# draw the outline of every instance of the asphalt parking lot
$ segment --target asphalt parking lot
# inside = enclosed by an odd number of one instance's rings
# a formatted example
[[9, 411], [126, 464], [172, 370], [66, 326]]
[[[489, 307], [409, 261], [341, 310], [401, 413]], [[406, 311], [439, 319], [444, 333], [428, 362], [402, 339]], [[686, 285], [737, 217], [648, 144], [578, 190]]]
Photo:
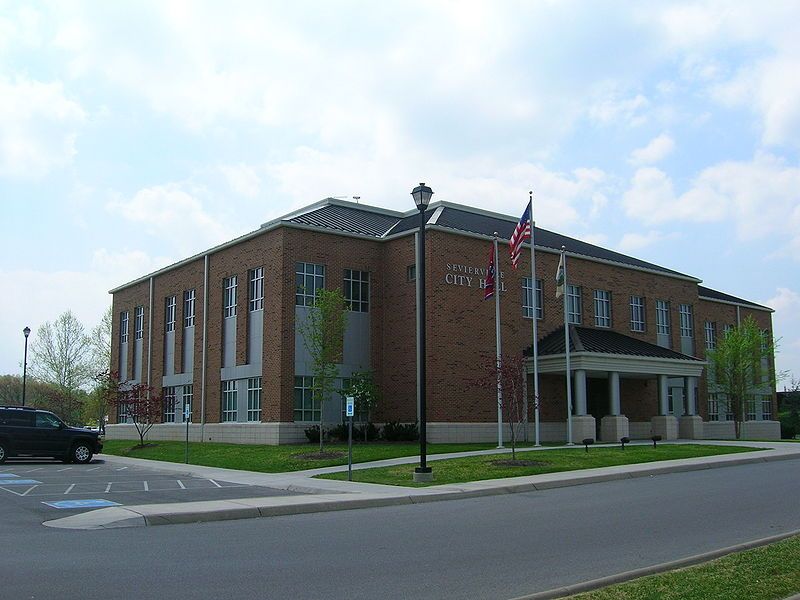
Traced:
[[0, 466], [0, 513], [4, 515], [4, 519], [17, 517], [22, 519], [34, 517], [40, 522], [107, 506], [116, 506], [197, 501], [255, 497], [293, 495], [293, 493], [265, 487], [234, 483], [199, 477], [188, 474], [164, 472], [137, 466], [124, 466], [104, 461], [100, 456], [88, 464], [81, 465], [45, 460], [11, 459]]

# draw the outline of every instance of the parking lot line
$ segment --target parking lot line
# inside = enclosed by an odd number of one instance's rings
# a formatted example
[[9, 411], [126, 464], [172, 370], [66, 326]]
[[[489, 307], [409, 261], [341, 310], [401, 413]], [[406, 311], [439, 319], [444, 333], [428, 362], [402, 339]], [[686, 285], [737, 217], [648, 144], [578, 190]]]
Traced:
[[143, 481], [143, 485], [144, 489], [145, 492], [149, 491], [149, 486], [147, 481]]
[[180, 488], [185, 490], [186, 488], [182, 481], [180, 480], [176, 480]]
[[20, 496], [25, 496], [33, 490], [38, 487], [38, 485], [34, 485], [24, 492], [25, 493], [20, 494]]
[[109, 493], [111, 489], [112, 485], [113, 482], [108, 482], [107, 486], [104, 493]]
[[76, 484], [71, 484], [66, 490], [64, 493], [65, 495], [70, 493], [73, 488], [74, 488]]
[[213, 484], [218, 488], [224, 487], [212, 479], [208, 479], [208, 481], [209, 481]]
[[63, 471], [70, 470], [73, 468], [71, 467], [65, 467], [67, 468], [58, 469], [57, 472], [61, 472]]
[[92, 471], [100, 469], [102, 467], [96, 467], [92, 468], [86, 470], [88, 471]]
[[118, 468], [115, 470], [119, 471], [127, 469], [129, 467], [120, 467], [122, 468]]

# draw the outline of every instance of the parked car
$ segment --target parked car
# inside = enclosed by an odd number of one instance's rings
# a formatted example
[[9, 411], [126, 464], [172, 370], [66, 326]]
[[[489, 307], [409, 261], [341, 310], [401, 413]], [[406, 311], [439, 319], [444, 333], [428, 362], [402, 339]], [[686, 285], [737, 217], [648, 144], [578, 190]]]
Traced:
[[0, 465], [9, 457], [20, 456], [53, 457], [64, 461], [82, 464], [87, 463], [92, 459], [93, 455], [102, 451], [102, 441], [98, 433], [82, 428], [74, 428], [67, 425], [58, 417], [51, 412], [28, 407], [10, 406], [0, 406]]

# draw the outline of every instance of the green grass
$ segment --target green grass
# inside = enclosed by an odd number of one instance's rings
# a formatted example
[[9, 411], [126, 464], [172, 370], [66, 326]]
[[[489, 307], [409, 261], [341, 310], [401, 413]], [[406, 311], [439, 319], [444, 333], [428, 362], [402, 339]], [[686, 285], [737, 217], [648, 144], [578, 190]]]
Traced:
[[[190, 442], [189, 459], [191, 464], [270, 473], [285, 472], [347, 464], [347, 444], [325, 444], [325, 451], [342, 452], [344, 457], [328, 459], [303, 459], [296, 455], [318, 451], [318, 444], [288, 445], [275, 446], [267, 445], [249, 445]], [[185, 443], [176, 441], [159, 441], [143, 448], [136, 447], [138, 442], [130, 440], [104, 440], [103, 453], [138, 458], [180, 463], [184, 462]], [[419, 455], [419, 444], [415, 442], [403, 443], [385, 443], [353, 444], [353, 463]], [[428, 454], [472, 451], [494, 448], [496, 444], [428, 444]]]
[[646, 577], [570, 597], [576, 600], [768, 600], [785, 598], [800, 591], [800, 537], [794, 537], [770, 545], [730, 555], [705, 564], [666, 573]]
[[[541, 464], [534, 466], [498, 466], [491, 463], [499, 458], [511, 458], [509, 454], [468, 457], [431, 462], [435, 480], [431, 483], [412, 483], [412, 475], [415, 465], [402, 465], [353, 471], [353, 481], [404, 486], [423, 486], [459, 483], [472, 481], [532, 475], [658, 461], [754, 451], [753, 448], [730, 446], [713, 446], [688, 444], [682, 445], [665, 445], [654, 448], [650, 445], [628, 446], [624, 451], [617, 447], [603, 447], [591, 448], [587, 454], [581, 447], [518, 453], [517, 459], [534, 460]], [[336, 473], [318, 476], [331, 479], [347, 479], [347, 473]]]

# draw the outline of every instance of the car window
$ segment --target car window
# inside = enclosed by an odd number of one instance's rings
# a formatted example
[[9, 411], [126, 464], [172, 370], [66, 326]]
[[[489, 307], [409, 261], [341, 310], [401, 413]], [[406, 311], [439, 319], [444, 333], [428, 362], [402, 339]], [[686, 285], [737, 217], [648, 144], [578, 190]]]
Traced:
[[48, 413], [44, 413], [36, 412], [36, 428], [49, 428], [51, 429], [60, 427], [60, 421], [53, 415]]
[[20, 426], [29, 427], [33, 425], [33, 411], [27, 411], [16, 409], [6, 409], [1, 411], [0, 412], [0, 423], [9, 426], [18, 427]]

